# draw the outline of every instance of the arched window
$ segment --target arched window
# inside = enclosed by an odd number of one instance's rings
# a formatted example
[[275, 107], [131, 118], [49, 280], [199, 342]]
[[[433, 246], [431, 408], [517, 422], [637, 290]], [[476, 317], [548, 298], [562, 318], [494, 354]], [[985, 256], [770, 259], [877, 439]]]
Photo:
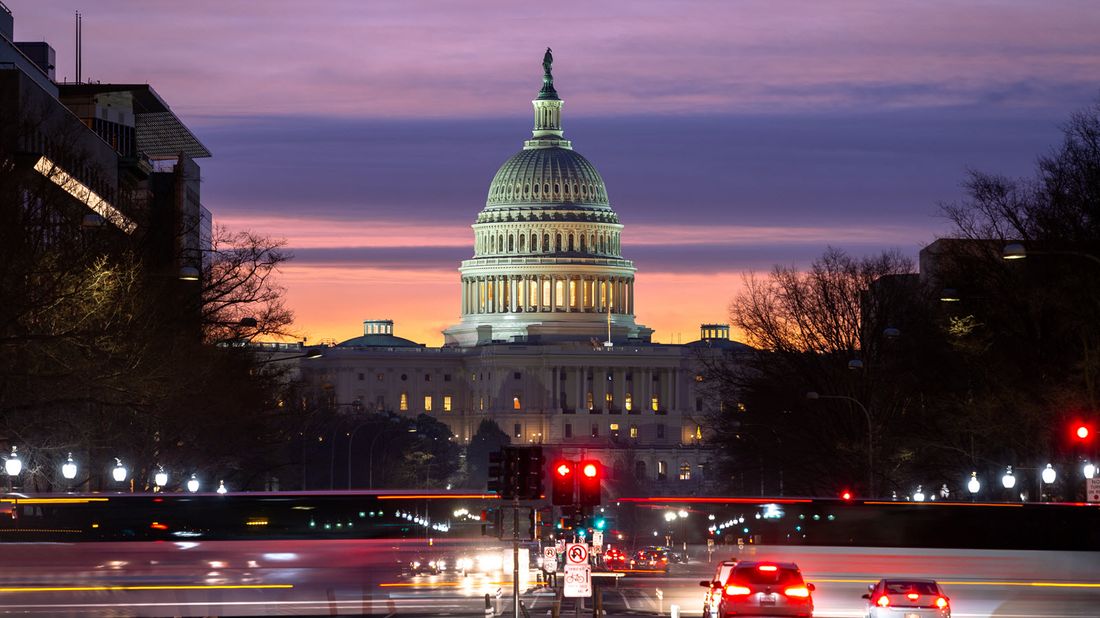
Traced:
[[543, 188], [544, 195], [549, 194], [550, 190], [550, 188], [549, 183], [544, 183]]
[[584, 235], [580, 236], [580, 244], [579, 249], [581, 253], [585, 253], [586, 251], [586, 239]]
[[640, 460], [635, 462], [635, 469], [634, 473], [637, 480], [646, 480], [646, 476], [647, 472], [646, 467], [646, 463]]
[[408, 392], [401, 392], [399, 402], [399, 407], [400, 411], [408, 411]]
[[573, 252], [574, 250], [574, 236], [571, 232], [568, 237], [568, 251]]
[[549, 234], [544, 234], [543, 239], [543, 243], [542, 247], [544, 252], [550, 252], [550, 238]]
[[532, 253], [538, 251], [538, 234], [532, 234], [530, 242], [531, 249]]
[[504, 237], [502, 233], [498, 238], [498, 242], [497, 246], [498, 248], [498, 252], [503, 252], [504, 250], [505, 243], [504, 242]]
[[555, 246], [555, 251], [560, 252], [562, 249], [562, 237], [560, 233], [558, 233], [557, 235], [556, 233]]
[[515, 245], [514, 239], [514, 235], [510, 234], [509, 233], [508, 240], [508, 251], [510, 252], [514, 252], [514, 243]]
[[681, 462], [679, 470], [679, 480], [686, 481], [691, 479], [691, 464], [687, 462]]
[[495, 251], [495, 237], [490, 236], [489, 239], [489, 252], [491, 253]]
[[536, 183], [533, 188], [533, 191], [535, 195], [539, 194], [539, 192], [540, 186]]
[[522, 253], [526, 251], [525, 248], [526, 235], [520, 235], [519, 238], [519, 251]]

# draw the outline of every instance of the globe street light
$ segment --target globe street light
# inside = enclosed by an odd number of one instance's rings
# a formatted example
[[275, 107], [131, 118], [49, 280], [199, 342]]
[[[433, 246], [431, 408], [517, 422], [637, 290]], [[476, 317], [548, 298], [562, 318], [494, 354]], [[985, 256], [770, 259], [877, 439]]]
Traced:
[[200, 484], [195, 474], [192, 474], [190, 478], [186, 484], [187, 490], [192, 493], [195, 493], [199, 490]]
[[1041, 473], [1041, 477], [1043, 482], [1049, 485], [1054, 483], [1056, 479], [1056, 472], [1052, 465], [1053, 464], [1048, 463]]
[[925, 494], [923, 493], [922, 486], [918, 485], [917, 490], [913, 496], [913, 501], [918, 502], [923, 502], [925, 499]]
[[216, 491], [219, 494], [226, 494], [228, 490], [227, 489], [224, 484], [224, 480], [219, 480], [219, 485]]
[[158, 465], [158, 470], [154, 476], [154, 482], [157, 488], [161, 489], [167, 484], [168, 480], [168, 475], [162, 466]]
[[975, 495], [979, 492], [981, 484], [977, 477], [976, 471], [972, 471], [971, 476], [967, 483], [967, 487], [969, 492], [973, 495]]
[[1086, 461], [1082, 469], [1084, 477], [1087, 479], [1092, 479], [1096, 475], [1097, 469], [1095, 465], [1090, 462]]
[[121, 462], [120, 458], [116, 458], [116, 465], [112, 471], [112, 476], [115, 482], [121, 483], [125, 481], [128, 475], [128, 471]]
[[16, 446], [12, 446], [11, 454], [5, 462], [4, 468], [9, 477], [16, 477], [21, 473], [22, 467], [22, 462], [19, 458]]
[[76, 478], [77, 472], [77, 466], [74, 461], [70, 451], [65, 462], [61, 468], [62, 474], [65, 479], [70, 481]]
[[1016, 480], [1012, 472], [1012, 466], [1007, 466], [1006, 473], [1002, 477], [1002, 484], [1005, 489], [1011, 489], [1016, 485]]

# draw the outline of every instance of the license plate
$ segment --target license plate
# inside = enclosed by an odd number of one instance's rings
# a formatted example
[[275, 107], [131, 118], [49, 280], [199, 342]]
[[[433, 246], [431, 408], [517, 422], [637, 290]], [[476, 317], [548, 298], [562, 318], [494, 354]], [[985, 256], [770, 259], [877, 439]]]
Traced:
[[905, 613], [905, 618], [921, 618], [921, 615], [916, 613], [907, 613], [906, 615]]
[[763, 606], [774, 606], [777, 601], [777, 595], [773, 593], [771, 594], [765, 594], [761, 596], [760, 603]]

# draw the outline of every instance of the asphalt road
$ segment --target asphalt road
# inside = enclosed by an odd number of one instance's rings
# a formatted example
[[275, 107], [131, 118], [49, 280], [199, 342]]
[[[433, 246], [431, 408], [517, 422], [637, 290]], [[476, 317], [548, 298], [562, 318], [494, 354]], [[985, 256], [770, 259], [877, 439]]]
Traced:
[[[259, 541], [255, 542], [25, 544], [0, 544], [0, 612], [57, 616], [118, 615], [165, 616], [284, 615], [379, 615], [484, 616], [484, 594], [490, 594], [495, 612], [509, 610], [510, 578], [500, 571], [501, 548], [467, 543], [396, 544], [392, 541]], [[938, 578], [951, 599], [954, 617], [1100, 617], [1100, 555], [1086, 552], [987, 551], [748, 546], [743, 550], [725, 549], [710, 556], [714, 561], [731, 556], [795, 561], [815, 586], [816, 616], [863, 616], [865, 586], [883, 575]], [[683, 616], [699, 616], [703, 590], [697, 583], [714, 572], [704, 548], [693, 548], [690, 563], [673, 565], [668, 575], [629, 575], [601, 587], [604, 611], [610, 616], [669, 614], [674, 604]], [[555, 602], [551, 591], [535, 589], [523, 596], [531, 617], [544, 618]], [[449, 564], [443, 573], [411, 572], [411, 562], [445, 559]], [[490, 572], [454, 573], [458, 559], [471, 560], [471, 572], [480, 567]], [[577, 615], [575, 603], [567, 598], [562, 607], [563, 618]], [[584, 614], [591, 616], [592, 599], [585, 601]]]

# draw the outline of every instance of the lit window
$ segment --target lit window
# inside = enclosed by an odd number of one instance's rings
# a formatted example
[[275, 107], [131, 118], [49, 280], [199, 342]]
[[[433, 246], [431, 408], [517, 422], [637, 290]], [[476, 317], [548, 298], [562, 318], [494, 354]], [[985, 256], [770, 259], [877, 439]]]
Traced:
[[446, 412], [452, 412], [452, 397], [449, 395], [443, 395], [443, 410]]
[[513, 409], [518, 410], [522, 408], [521, 401], [520, 397], [517, 395], [513, 397]]
[[695, 438], [696, 440], [700, 440], [702, 439], [702, 435], [701, 426], [697, 426], [695, 432]]
[[624, 403], [625, 408], [628, 412], [632, 410], [632, 396], [629, 392], [625, 394]]
[[679, 480], [683, 480], [685, 481], [691, 479], [691, 464], [686, 462], [682, 462], [680, 466], [679, 475]]
[[589, 411], [594, 410], [594, 399], [593, 394], [590, 390], [586, 395], [586, 406]]
[[432, 396], [429, 395], [424, 397], [424, 412], [428, 412], [432, 411]]
[[638, 436], [638, 428], [637, 426], [632, 424], [629, 429], [629, 434], [630, 438], [635, 438], [635, 440]]
[[611, 436], [617, 438], [620, 432], [619, 424], [615, 423], [610, 423], [610, 432]]
[[703, 382], [704, 380], [704, 376], [700, 374], [696, 374], [694, 378], [696, 383], [697, 382]]
[[657, 461], [657, 480], [662, 481], [667, 480], [667, 463], [664, 461]]
[[610, 409], [613, 405], [613, 394], [611, 393], [606, 393], [605, 398], [605, 407]]
[[659, 403], [659, 397], [654, 395], [651, 399], [651, 408], [653, 412], [659, 411], [660, 407]]
[[485, 408], [485, 404], [484, 397], [482, 396], [480, 397], [479, 398], [479, 410], [483, 411]]
[[400, 398], [399, 407], [400, 411], [408, 411], [408, 396], [407, 392], [403, 392], [400, 394]]

